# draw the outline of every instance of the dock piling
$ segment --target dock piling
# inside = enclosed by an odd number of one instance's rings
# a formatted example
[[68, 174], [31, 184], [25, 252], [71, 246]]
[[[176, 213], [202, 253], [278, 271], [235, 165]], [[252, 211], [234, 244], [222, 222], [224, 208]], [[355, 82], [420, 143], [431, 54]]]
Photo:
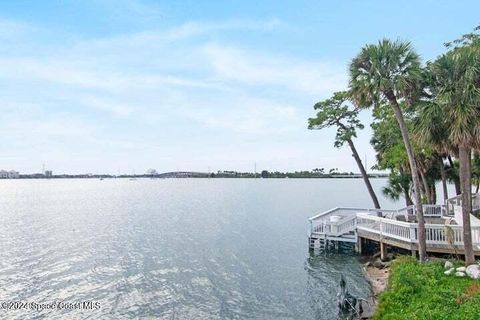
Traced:
[[384, 261], [386, 260], [387, 252], [387, 245], [382, 241], [380, 241], [380, 258], [383, 262]]

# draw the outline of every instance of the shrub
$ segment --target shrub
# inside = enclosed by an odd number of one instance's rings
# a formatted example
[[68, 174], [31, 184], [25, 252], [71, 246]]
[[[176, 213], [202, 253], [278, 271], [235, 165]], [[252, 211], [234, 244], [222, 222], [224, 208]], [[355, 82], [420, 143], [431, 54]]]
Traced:
[[467, 277], [459, 278], [452, 275], [448, 276], [444, 274], [443, 263], [437, 261], [420, 264], [412, 257], [401, 257], [392, 263], [388, 287], [380, 296], [379, 304], [375, 313], [373, 319], [391, 320], [412, 320], [416, 319], [455, 320], [480, 319], [480, 283]]

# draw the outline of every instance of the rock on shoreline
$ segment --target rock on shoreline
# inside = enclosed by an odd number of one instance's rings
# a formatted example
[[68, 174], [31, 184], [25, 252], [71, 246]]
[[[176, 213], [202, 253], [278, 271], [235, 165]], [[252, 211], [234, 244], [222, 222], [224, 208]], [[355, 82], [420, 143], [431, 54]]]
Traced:
[[[372, 294], [369, 300], [369, 303], [371, 308], [369, 317], [365, 317], [361, 319], [369, 319], [373, 314], [377, 306], [378, 302], [378, 297], [386, 288], [388, 284], [388, 280], [390, 272], [390, 262], [382, 262], [379, 258], [375, 259], [375, 257], [369, 257], [363, 268], [365, 276], [370, 285], [371, 290]], [[394, 259], [391, 256], [390, 259]]]
[[389, 271], [390, 273], [389, 267], [385, 267], [381, 269], [374, 266], [366, 266], [365, 269], [367, 279], [371, 285], [373, 293], [375, 298], [386, 289], [388, 283]]
[[475, 280], [480, 278], [480, 265], [475, 263], [470, 265], [466, 267], [463, 266], [455, 268], [454, 267], [453, 263], [449, 261], [446, 261], [444, 267], [447, 270], [443, 273], [447, 276], [453, 274], [457, 277], [463, 277], [467, 276], [470, 278]]

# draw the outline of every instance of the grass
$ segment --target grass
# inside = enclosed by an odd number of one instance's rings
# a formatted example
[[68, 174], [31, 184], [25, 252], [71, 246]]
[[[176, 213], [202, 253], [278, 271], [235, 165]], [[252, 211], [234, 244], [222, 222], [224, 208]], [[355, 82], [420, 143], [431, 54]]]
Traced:
[[480, 319], [480, 281], [467, 278], [458, 278], [453, 275], [448, 276], [444, 274], [444, 265], [440, 262], [429, 262], [421, 265], [414, 259], [410, 257], [401, 257], [392, 263], [388, 289], [381, 294], [378, 306], [372, 319], [379, 320], [400, 320], [431, 319], [440, 320], [453, 319], [466, 320], [470, 319], [475, 320]]

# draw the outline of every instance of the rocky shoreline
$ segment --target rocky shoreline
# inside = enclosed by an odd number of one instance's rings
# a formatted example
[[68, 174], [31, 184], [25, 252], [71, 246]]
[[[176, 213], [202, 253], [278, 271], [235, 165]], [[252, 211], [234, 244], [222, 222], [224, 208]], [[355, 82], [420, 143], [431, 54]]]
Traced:
[[363, 257], [362, 261], [364, 273], [371, 286], [372, 292], [375, 297], [385, 290], [388, 284], [388, 279], [390, 272], [390, 267], [391, 261], [395, 259], [395, 254], [388, 254], [386, 259], [383, 262], [380, 258], [378, 254], [375, 255]]
[[368, 303], [370, 307], [368, 314], [366, 314], [360, 319], [370, 319], [374, 312], [377, 306], [378, 302], [378, 298], [381, 293], [385, 290], [388, 284], [388, 280], [390, 273], [390, 262], [396, 257], [393, 255], [388, 255], [388, 261], [383, 261], [376, 255], [372, 256], [368, 256], [362, 257], [363, 270], [365, 277], [370, 285], [371, 294], [368, 300]]
[[376, 302], [379, 295], [381, 293], [385, 290], [388, 284], [388, 279], [390, 271], [389, 267], [379, 268], [372, 266], [366, 266], [365, 271], [366, 277], [370, 284], [375, 302]]

